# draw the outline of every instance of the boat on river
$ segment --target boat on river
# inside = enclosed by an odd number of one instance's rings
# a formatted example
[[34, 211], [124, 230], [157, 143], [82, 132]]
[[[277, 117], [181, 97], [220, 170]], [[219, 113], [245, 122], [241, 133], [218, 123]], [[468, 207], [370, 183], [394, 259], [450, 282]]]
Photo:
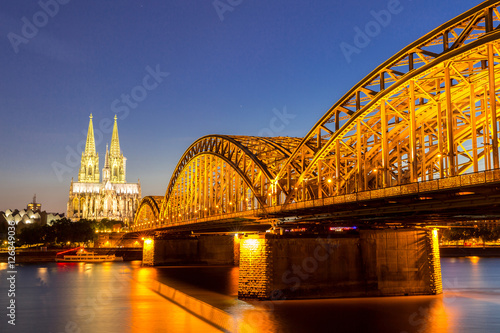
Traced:
[[[102, 262], [119, 261], [123, 261], [123, 257], [118, 257], [113, 254], [97, 254], [93, 252], [86, 251], [83, 247], [73, 249], [57, 253], [55, 260], [57, 262]], [[71, 254], [60, 256], [58, 256], [69, 252], [77, 250], [75, 254]]]

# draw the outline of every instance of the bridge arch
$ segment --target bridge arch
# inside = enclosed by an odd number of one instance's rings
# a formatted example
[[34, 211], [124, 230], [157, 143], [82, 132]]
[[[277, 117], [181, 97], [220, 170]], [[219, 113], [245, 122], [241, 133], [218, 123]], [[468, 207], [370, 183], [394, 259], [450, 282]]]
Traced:
[[245, 136], [210, 135], [201, 138], [194, 142], [186, 151], [181, 158], [174, 171], [167, 189], [159, 217], [162, 223], [169, 224], [188, 219], [197, 219], [215, 215], [224, 214], [268, 207], [271, 203], [272, 197], [271, 193], [278, 191], [277, 186], [273, 185], [273, 180], [296, 146], [300, 143], [300, 139], [280, 137], [276, 138], [268, 138]]
[[163, 203], [164, 197], [162, 196], [146, 196], [140, 201], [139, 206], [135, 215], [133, 225], [138, 226], [142, 224], [143, 227], [151, 226], [157, 223], [160, 217], [160, 209]]
[[[142, 202], [135, 221], [141, 223], [140, 213], [148, 220], [155, 219], [163, 226], [202, 222], [204, 218], [236, 220], [255, 213], [234, 215], [232, 213], [264, 208], [254, 216], [267, 218], [287, 209], [286, 204], [437, 179], [444, 179], [443, 186], [452, 181], [454, 176], [470, 172], [479, 173], [484, 170], [500, 169], [498, 137], [500, 101], [500, 1], [486, 1], [435, 29], [404, 48], [379, 66], [351, 89], [325, 113], [304, 138], [235, 136], [211, 135], [198, 139], [185, 152], [176, 167], [161, 203]], [[291, 209], [306, 209], [324, 201], [319, 200], [299, 205], [290, 205]], [[370, 192], [377, 196], [386, 190]], [[356, 196], [338, 196], [346, 200]]]
[[437, 28], [403, 49], [374, 70], [347, 93], [318, 121], [300, 143], [276, 177], [275, 182], [282, 185], [283, 192], [279, 201], [287, 203], [361, 191], [456, 175], [471, 171], [499, 168], [498, 143], [498, 115], [499, 103], [497, 91], [500, 86], [499, 47], [499, 1], [487, 1]]

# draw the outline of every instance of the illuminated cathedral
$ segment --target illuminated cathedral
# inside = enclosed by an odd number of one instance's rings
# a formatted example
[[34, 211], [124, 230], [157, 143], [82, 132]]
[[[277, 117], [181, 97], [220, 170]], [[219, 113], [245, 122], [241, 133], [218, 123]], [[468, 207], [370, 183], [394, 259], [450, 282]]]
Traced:
[[102, 181], [100, 181], [99, 164], [99, 156], [96, 151], [92, 118], [91, 113], [89, 124], [85, 149], [82, 153], [80, 169], [78, 175], [78, 182], [71, 181], [67, 211], [67, 217], [74, 221], [81, 219], [101, 220], [106, 219], [123, 221], [127, 225], [132, 221], [141, 197], [141, 190], [140, 183], [126, 183], [126, 160], [120, 149], [117, 123], [117, 119], [115, 115], [110, 147], [106, 146], [106, 152], [104, 164], [102, 171]]

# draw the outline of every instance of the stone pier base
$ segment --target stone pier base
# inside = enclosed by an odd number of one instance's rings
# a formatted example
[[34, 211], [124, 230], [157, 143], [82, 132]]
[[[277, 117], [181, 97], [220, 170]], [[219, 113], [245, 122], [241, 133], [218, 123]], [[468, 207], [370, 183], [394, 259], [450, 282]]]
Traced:
[[430, 295], [442, 293], [441, 273], [437, 235], [437, 231], [418, 229], [403, 229], [397, 230], [385, 229], [383, 230], [364, 230], [351, 237], [322, 236], [314, 238], [294, 238], [268, 234], [260, 238], [251, 236], [240, 239], [240, 269], [238, 298], [269, 299], [283, 299], [382, 296], [415, 295]]
[[191, 236], [161, 239], [147, 239], [144, 241], [143, 254], [143, 265], [153, 266], [158, 265], [198, 264], [219, 265], [233, 265], [235, 261], [235, 245], [234, 236], [230, 235], [202, 235], [198, 236]]

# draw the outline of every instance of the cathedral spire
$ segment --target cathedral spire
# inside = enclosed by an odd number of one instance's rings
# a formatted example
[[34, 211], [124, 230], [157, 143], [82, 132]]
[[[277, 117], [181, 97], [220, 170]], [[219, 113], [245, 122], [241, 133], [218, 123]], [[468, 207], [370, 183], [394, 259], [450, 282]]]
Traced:
[[98, 153], [96, 151], [94, 135], [92, 118], [94, 117], [90, 113], [90, 117], [86, 143], [85, 150], [82, 154], [81, 165], [78, 178], [78, 182], [99, 182], [99, 171], [98, 167], [99, 161]]
[[116, 157], [120, 156], [120, 149], [118, 132], [117, 123], [117, 117], [115, 114], [114, 120], [114, 124], [113, 128], [112, 137], [110, 148], [110, 154], [112, 157]]
[[108, 166], [110, 169], [110, 181], [113, 183], [125, 183], [126, 179], [125, 177], [126, 169], [126, 159], [121, 152], [120, 148], [118, 132], [117, 123], [117, 117], [115, 114], [114, 121], [114, 125], [113, 129], [111, 142], [110, 146], [109, 155], [107, 159], [109, 164]]
[[87, 139], [85, 149], [85, 155], [92, 155], [96, 153], [95, 142], [94, 135], [92, 118], [93, 118], [92, 114], [90, 114], [89, 126], [88, 128]]
[[[86, 144], [84, 147], [84, 130], [78, 147], [81, 151], [81, 165], [78, 175], [78, 181], [71, 179], [69, 195], [67, 206], [67, 217], [74, 221], [85, 219], [101, 221], [106, 219], [124, 222], [127, 226], [133, 221], [141, 196], [141, 189], [140, 184], [126, 183], [126, 160], [120, 148], [117, 124], [117, 117], [114, 118], [114, 127], [112, 133], [112, 140], [110, 145], [106, 144], [104, 167], [102, 171], [102, 182], [100, 182], [99, 163], [99, 157], [97, 150], [104, 148], [99, 143], [103, 137], [99, 131], [94, 132], [92, 122], [93, 118], [91, 114]], [[109, 114], [104, 121], [109, 121]]]
[[106, 148], [105, 161], [104, 168], [109, 168], [109, 151], [108, 144], [106, 144]]
[[106, 153], [105, 158], [104, 167], [102, 171], [103, 177], [103, 182], [107, 182], [110, 178], [110, 170], [109, 155], [109, 151], [107, 143], [106, 146]]

